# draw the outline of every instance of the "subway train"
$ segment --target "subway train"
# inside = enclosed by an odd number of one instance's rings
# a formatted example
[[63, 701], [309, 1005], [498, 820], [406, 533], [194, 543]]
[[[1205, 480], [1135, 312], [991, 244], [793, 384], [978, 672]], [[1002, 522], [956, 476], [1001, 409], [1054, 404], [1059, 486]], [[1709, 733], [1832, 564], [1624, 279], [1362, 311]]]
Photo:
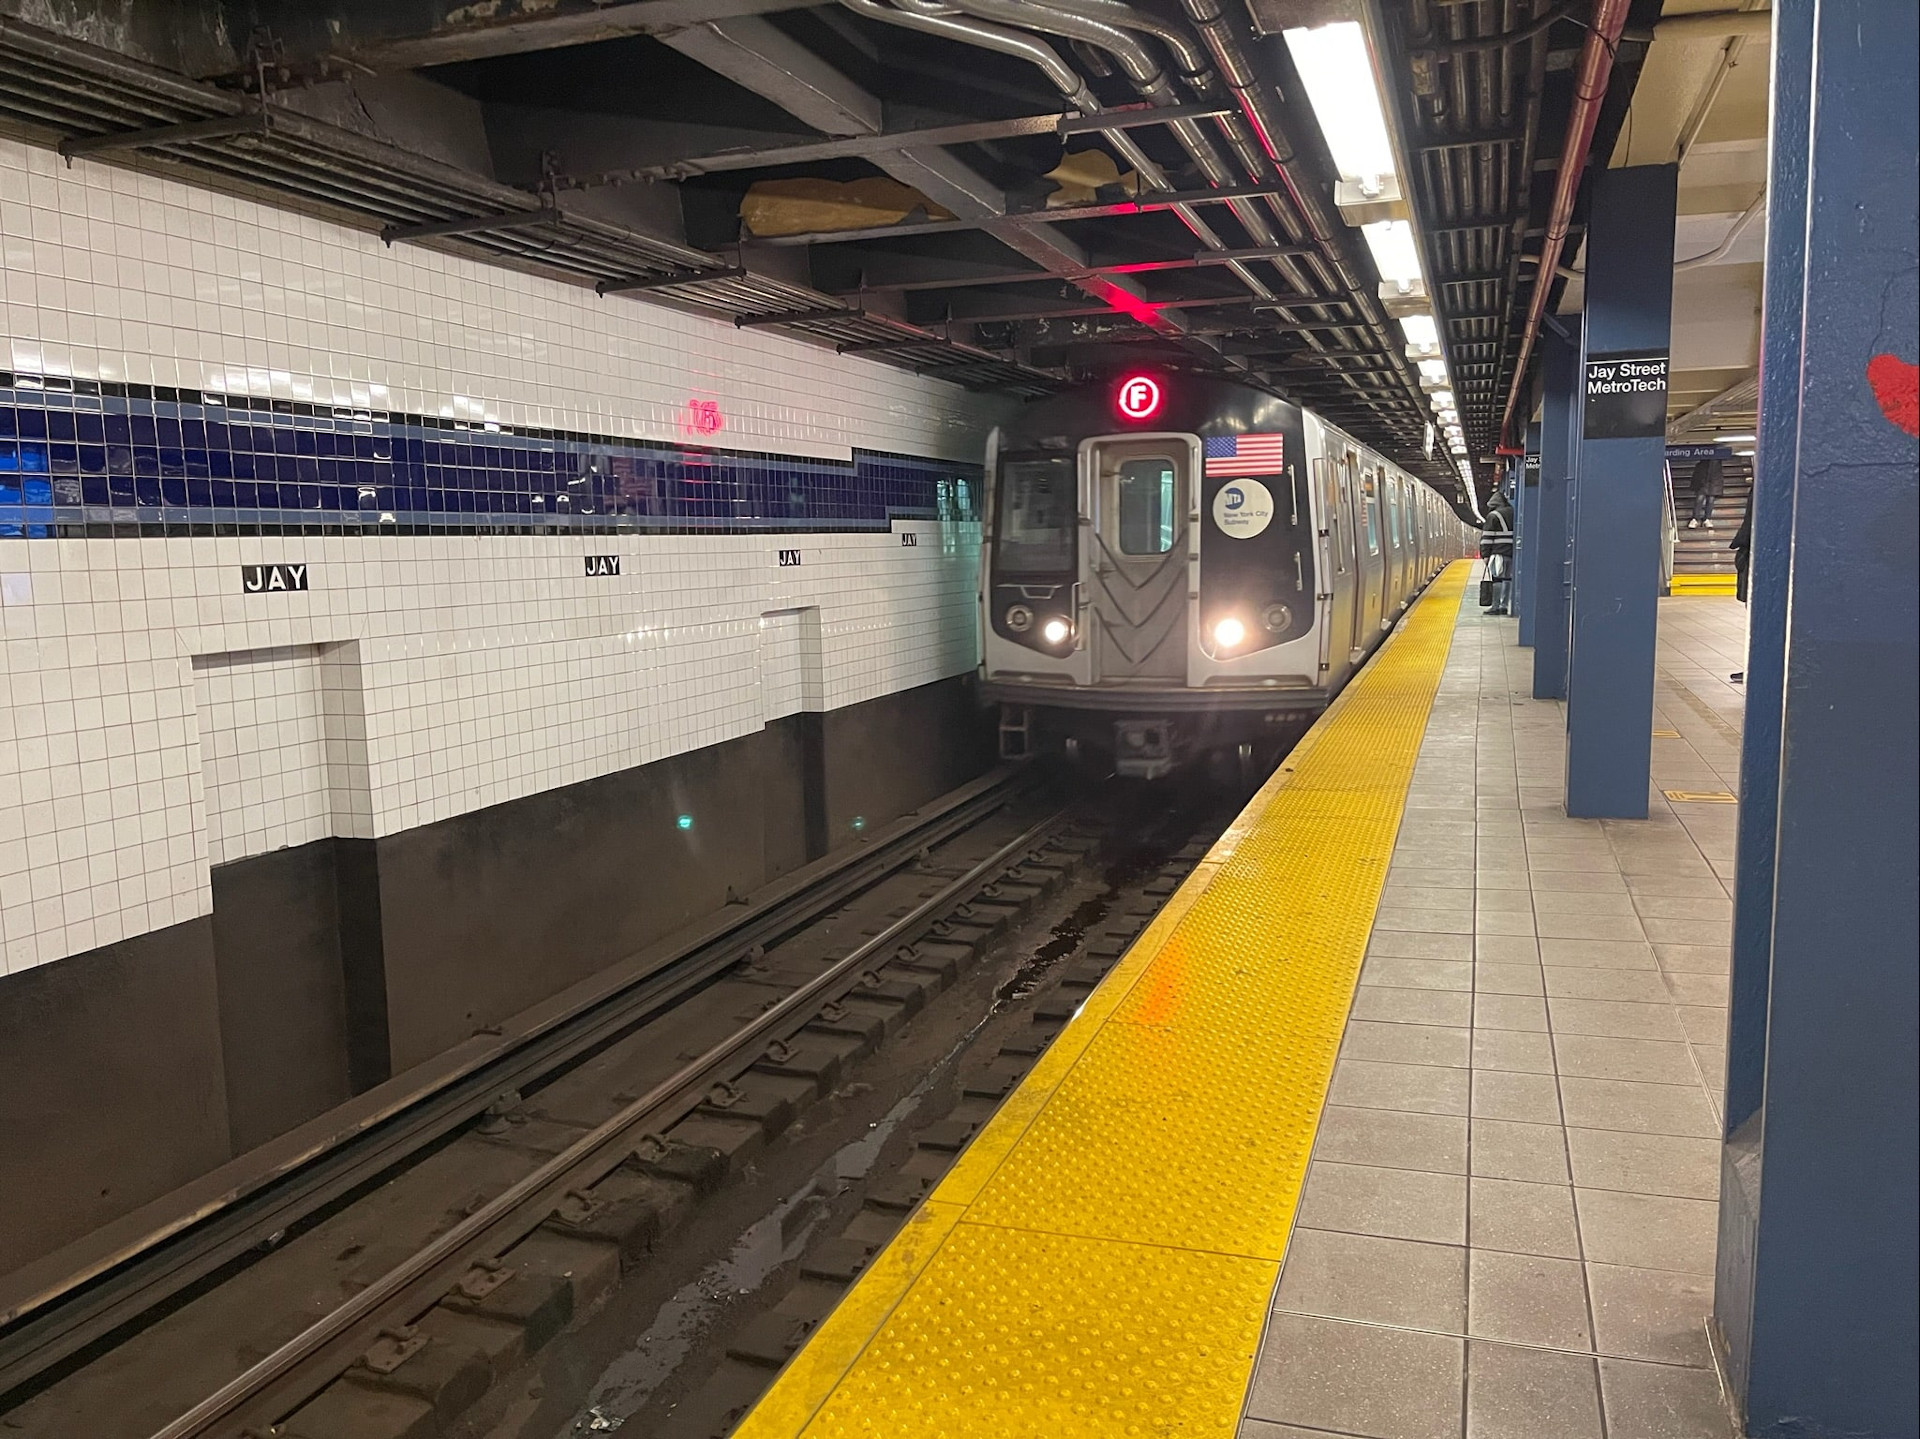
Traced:
[[1174, 372], [1133, 371], [1031, 403], [989, 437], [980, 589], [983, 698], [999, 707], [1003, 758], [1060, 753], [1131, 776], [1155, 779], [1194, 759], [1237, 761], [1243, 772], [1268, 763], [1325, 707], [1446, 561], [1471, 553], [1474, 533], [1436, 491], [1307, 410], [1250, 386]]

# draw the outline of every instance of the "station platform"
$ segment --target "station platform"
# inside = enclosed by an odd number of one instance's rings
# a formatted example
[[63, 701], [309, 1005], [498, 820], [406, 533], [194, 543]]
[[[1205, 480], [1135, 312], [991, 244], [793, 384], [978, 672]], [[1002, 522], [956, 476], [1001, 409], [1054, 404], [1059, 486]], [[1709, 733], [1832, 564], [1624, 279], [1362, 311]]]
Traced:
[[1744, 613], [1732, 599], [1663, 600], [1648, 821], [1570, 821], [1561, 808], [1562, 707], [1529, 699], [1531, 662], [1510, 621], [1480, 615], [1464, 560], [1441, 575], [1036, 1064], [996, 1117], [735, 1431], [741, 1439], [1213, 1436], [1231, 1439], [1724, 1439], [1731, 1432], [1708, 1355], [1738, 749]]

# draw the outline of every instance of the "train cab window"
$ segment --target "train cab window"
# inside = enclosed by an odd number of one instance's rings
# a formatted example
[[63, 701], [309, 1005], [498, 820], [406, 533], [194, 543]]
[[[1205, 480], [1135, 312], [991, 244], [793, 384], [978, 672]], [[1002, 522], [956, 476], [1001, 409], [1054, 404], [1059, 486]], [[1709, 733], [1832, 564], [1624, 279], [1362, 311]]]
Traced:
[[1042, 459], [1010, 461], [1002, 464], [1000, 496], [996, 511], [995, 569], [1002, 573], [1054, 574], [1073, 570], [1075, 562], [1075, 532], [1077, 521], [1077, 485], [1073, 458], [1066, 456], [1055, 456]]
[[1176, 512], [1178, 488], [1174, 461], [1170, 457], [1152, 456], [1124, 460], [1118, 467], [1116, 487], [1118, 549], [1126, 555], [1160, 555], [1172, 550], [1178, 516]]

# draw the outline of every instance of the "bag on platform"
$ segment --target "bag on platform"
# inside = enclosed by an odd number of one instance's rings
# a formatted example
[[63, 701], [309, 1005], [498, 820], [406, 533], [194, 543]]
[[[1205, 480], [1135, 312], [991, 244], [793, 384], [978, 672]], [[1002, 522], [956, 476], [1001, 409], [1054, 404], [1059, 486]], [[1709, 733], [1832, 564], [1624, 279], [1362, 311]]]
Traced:
[[1493, 603], [1494, 581], [1483, 578], [1479, 583], [1479, 603], [1482, 608], [1491, 607]]

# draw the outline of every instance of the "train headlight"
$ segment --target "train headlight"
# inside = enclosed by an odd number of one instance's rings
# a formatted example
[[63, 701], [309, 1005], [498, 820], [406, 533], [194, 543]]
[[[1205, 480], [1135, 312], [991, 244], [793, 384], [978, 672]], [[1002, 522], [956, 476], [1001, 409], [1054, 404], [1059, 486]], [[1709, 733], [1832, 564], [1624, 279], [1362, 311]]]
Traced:
[[1215, 623], [1213, 630], [1213, 638], [1217, 649], [1222, 651], [1234, 649], [1242, 643], [1246, 636], [1246, 627], [1238, 617], [1228, 616]]
[[1024, 633], [1032, 627], [1034, 616], [1031, 609], [1021, 604], [1015, 604], [1006, 611], [1004, 619], [1007, 628], [1015, 633]]
[[1267, 605], [1262, 613], [1262, 622], [1267, 629], [1276, 633], [1287, 629], [1291, 621], [1291, 613], [1286, 605], [1278, 603]]
[[1057, 647], [1062, 646], [1071, 638], [1073, 630], [1071, 623], [1063, 617], [1055, 616], [1046, 620], [1041, 627], [1041, 637], [1046, 644]]

